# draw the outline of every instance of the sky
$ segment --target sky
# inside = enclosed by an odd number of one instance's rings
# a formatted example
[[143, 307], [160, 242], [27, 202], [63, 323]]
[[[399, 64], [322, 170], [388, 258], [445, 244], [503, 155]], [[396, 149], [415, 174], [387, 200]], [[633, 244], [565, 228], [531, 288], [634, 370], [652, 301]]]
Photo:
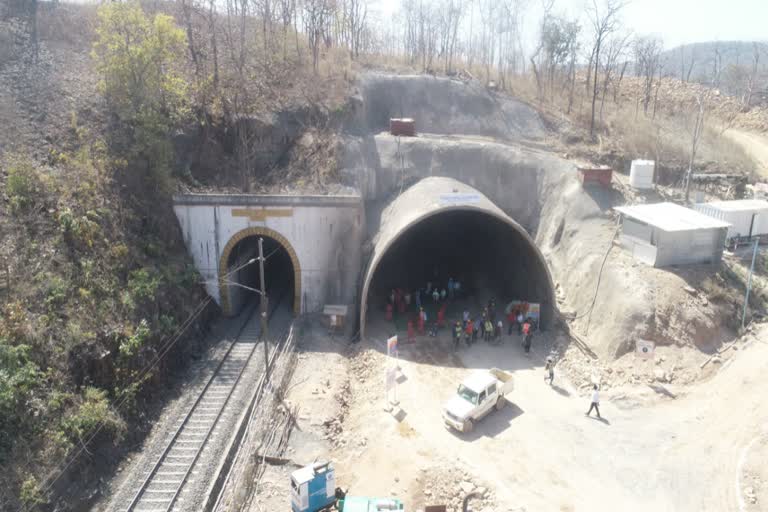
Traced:
[[[683, 44], [710, 41], [751, 40], [768, 40], [768, 0], [631, 0], [624, 10], [623, 18], [625, 26], [638, 35], [659, 35], [663, 40], [667, 49]], [[556, 0], [554, 12], [576, 15], [583, 12], [587, 0]], [[373, 0], [386, 18], [396, 11], [401, 4], [401, 0]], [[541, 14], [541, 0], [529, 0], [530, 12], [527, 18], [531, 24]]]

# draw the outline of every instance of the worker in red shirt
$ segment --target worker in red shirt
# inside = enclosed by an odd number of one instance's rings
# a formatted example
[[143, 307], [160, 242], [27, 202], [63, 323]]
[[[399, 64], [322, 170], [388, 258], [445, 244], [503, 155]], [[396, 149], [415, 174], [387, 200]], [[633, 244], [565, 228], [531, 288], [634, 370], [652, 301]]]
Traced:
[[472, 320], [473, 319], [468, 319], [465, 329], [465, 342], [468, 347], [472, 344], [473, 340], [474, 324]]
[[524, 337], [524, 349], [527, 356], [530, 351], [532, 340], [532, 328], [530, 319], [526, 319], [523, 325], [522, 329]]

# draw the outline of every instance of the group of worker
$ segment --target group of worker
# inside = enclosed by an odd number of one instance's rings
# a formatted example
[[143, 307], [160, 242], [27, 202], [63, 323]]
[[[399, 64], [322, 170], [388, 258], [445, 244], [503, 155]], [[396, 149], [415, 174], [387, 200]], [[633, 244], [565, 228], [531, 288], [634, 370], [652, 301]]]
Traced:
[[388, 298], [387, 312], [391, 313], [396, 310], [398, 313], [402, 314], [411, 309], [411, 303], [415, 304], [416, 310], [422, 313], [423, 307], [429, 300], [436, 304], [443, 303], [458, 297], [461, 292], [461, 282], [450, 277], [446, 287], [441, 288], [429, 280], [424, 288], [420, 288], [411, 293], [410, 291], [399, 288], [392, 289]]
[[[497, 319], [495, 299], [491, 298], [479, 317], [474, 319], [471, 316], [469, 310], [464, 309], [461, 321], [456, 321], [452, 329], [454, 348], [458, 350], [462, 337], [468, 348], [479, 338], [487, 342], [502, 342], [503, 323], [502, 319]], [[507, 315], [508, 327], [507, 335], [511, 336], [516, 327], [519, 336], [523, 336], [522, 343], [525, 353], [529, 354], [532, 342], [534, 324], [532, 319], [523, 315], [522, 311], [511, 309]]]

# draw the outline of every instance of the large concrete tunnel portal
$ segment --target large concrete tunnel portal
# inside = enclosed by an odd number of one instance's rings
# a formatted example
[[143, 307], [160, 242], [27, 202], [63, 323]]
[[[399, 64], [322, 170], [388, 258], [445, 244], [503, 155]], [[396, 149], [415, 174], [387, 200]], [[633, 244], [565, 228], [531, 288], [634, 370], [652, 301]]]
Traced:
[[541, 304], [541, 324], [545, 329], [551, 321], [555, 303], [552, 281], [544, 258], [525, 229], [508, 216], [477, 190], [451, 178], [426, 178], [407, 190], [383, 211], [379, 232], [374, 240], [373, 254], [364, 276], [360, 314], [361, 337], [365, 335], [367, 315], [383, 311], [390, 290], [394, 288], [413, 290], [424, 287], [428, 281], [444, 287], [450, 277], [462, 282], [462, 296], [493, 296], [500, 302], [517, 299]]

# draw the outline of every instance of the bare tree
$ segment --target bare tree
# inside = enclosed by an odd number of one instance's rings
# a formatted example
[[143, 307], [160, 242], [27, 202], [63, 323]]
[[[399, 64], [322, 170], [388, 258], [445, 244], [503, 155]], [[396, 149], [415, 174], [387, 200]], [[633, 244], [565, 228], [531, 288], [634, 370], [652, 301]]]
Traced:
[[631, 34], [628, 33], [622, 36], [618, 35], [607, 40], [604, 62], [602, 66], [603, 70], [603, 79], [600, 110], [600, 119], [603, 120], [603, 116], [605, 100], [609, 87], [615, 80], [616, 75], [619, 73], [619, 63], [627, 48]]
[[663, 42], [659, 39], [655, 37], [637, 37], [634, 42], [634, 51], [636, 71], [636, 75], [642, 78], [643, 83], [642, 96], [641, 102], [643, 106], [644, 114], [648, 114], [654, 82], [657, 74], [660, 75], [661, 63], [661, 55], [663, 48]]
[[685, 203], [689, 204], [690, 185], [692, 178], [692, 173], [695, 159], [698, 147], [703, 130], [705, 116], [706, 112], [705, 105], [706, 99], [701, 92], [696, 98], [695, 117], [693, 126], [691, 132], [691, 149], [688, 169], [686, 174], [685, 183]]
[[747, 83], [747, 89], [743, 95], [742, 102], [745, 109], [749, 109], [751, 105], [756, 83], [759, 62], [763, 48], [761, 43], [754, 42], [753, 45], [752, 68]]
[[592, 64], [591, 68], [594, 70], [591, 94], [591, 106], [590, 137], [594, 137], [595, 115], [596, 102], [599, 90], [598, 86], [601, 52], [604, 44], [608, 37], [618, 29], [620, 24], [620, 13], [622, 9], [626, 4], [626, 0], [604, 0], [603, 5], [599, 5], [597, 0], [592, 0], [592, 3], [587, 8], [588, 17], [593, 30], [593, 39]]
[[303, 18], [305, 31], [312, 56], [313, 69], [316, 74], [317, 71], [321, 46], [328, 36], [329, 28], [331, 17], [334, 11], [332, 0], [304, 0], [303, 5]]

